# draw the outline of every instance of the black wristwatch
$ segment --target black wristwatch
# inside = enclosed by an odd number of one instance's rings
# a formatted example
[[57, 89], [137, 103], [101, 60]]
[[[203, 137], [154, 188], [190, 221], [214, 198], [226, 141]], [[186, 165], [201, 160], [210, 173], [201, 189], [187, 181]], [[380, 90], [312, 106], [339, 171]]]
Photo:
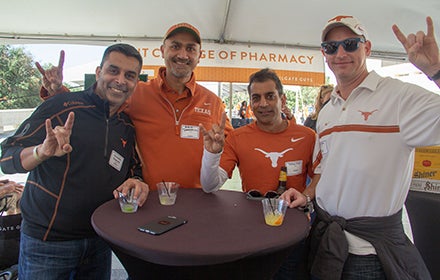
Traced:
[[434, 81], [438, 79], [440, 79], [440, 69], [437, 73], [430, 77], [428, 78], [433, 81]]
[[310, 214], [314, 212], [314, 208], [313, 203], [309, 195], [305, 194], [303, 194], [306, 198], [306, 206], [302, 207], [298, 207], [299, 209], [304, 211], [306, 213], [310, 213]]
[[143, 182], [145, 181], [140, 177], [138, 176], [134, 176], [130, 178], [135, 179], [140, 181]]

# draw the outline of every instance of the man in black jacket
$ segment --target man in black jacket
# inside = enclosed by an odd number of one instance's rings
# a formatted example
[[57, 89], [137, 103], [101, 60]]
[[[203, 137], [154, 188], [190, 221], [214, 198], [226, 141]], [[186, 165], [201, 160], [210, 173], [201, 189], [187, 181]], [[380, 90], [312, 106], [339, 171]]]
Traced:
[[110, 279], [111, 265], [111, 251], [107, 244], [96, 235], [90, 223], [91, 214], [99, 205], [117, 196], [118, 192], [127, 193], [132, 187], [141, 207], [148, 195], [148, 185], [141, 180], [141, 165], [135, 149], [135, 133], [133, 123], [120, 108], [135, 89], [142, 64], [142, 59], [137, 50], [128, 44], [115, 44], [106, 49], [101, 64], [96, 70], [96, 83], [86, 91], [67, 94], [60, 94], [41, 104], [30, 117], [21, 124], [15, 134], [2, 143], [1, 167], [4, 173], [30, 172], [21, 202], [22, 224], [19, 265], [20, 279], [106, 279]]

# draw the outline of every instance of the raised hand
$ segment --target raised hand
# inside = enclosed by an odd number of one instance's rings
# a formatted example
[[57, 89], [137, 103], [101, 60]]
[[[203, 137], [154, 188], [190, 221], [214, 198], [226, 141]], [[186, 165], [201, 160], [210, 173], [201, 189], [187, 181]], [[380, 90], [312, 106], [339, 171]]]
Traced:
[[44, 70], [40, 64], [40, 63], [36, 62], [36, 66], [39, 71], [43, 76], [43, 86], [48, 92], [49, 96], [52, 96], [59, 92], [62, 87], [63, 75], [63, 67], [65, 55], [65, 51], [61, 50], [59, 59], [58, 66], [54, 66], [49, 69], [45, 70]]
[[226, 120], [226, 114], [225, 111], [222, 115], [221, 121], [220, 125], [216, 124], [213, 124], [211, 130], [206, 130], [204, 126], [200, 123], [199, 126], [203, 135], [204, 139], [204, 145], [206, 150], [212, 153], [219, 153], [223, 149], [225, 137], [224, 132]]
[[436, 40], [435, 41], [433, 22], [430, 16], [426, 18], [427, 27], [427, 31], [426, 35], [423, 31], [419, 31], [415, 34], [412, 33], [405, 36], [395, 24], [392, 27], [394, 33], [397, 38], [402, 44], [406, 51], [407, 52], [409, 61], [422, 71], [427, 75], [430, 76], [434, 75], [440, 68], [439, 49]]
[[46, 127], [46, 137], [42, 144], [38, 150], [39, 157], [44, 160], [53, 156], [59, 157], [71, 152], [73, 149], [70, 143], [70, 138], [74, 121], [74, 113], [70, 112], [64, 126], [57, 126], [54, 128], [52, 128], [52, 124], [50, 119], [47, 119], [45, 123]]

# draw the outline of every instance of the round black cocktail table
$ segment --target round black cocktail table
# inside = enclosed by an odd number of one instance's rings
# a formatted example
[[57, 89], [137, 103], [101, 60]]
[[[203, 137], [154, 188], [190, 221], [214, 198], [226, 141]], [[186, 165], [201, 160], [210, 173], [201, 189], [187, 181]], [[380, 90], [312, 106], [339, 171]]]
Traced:
[[[304, 213], [296, 209], [287, 209], [283, 225], [279, 227], [272, 227], [265, 224], [261, 202], [246, 199], [245, 193], [233, 191], [219, 191], [208, 194], [199, 189], [189, 189], [181, 188], [178, 193], [176, 204], [171, 206], [161, 206], [156, 191], [150, 192], [148, 199], [144, 206], [138, 209], [137, 213], [129, 214], [122, 213], [116, 200], [110, 201], [97, 208], [92, 217], [92, 224], [97, 234], [107, 241], [126, 269], [131, 279], [268, 279], [277, 271], [283, 261], [299, 241], [303, 240], [309, 232], [309, 223]], [[187, 219], [188, 223], [161, 235], [156, 236], [139, 231], [138, 227], [158, 218], [170, 215]]]

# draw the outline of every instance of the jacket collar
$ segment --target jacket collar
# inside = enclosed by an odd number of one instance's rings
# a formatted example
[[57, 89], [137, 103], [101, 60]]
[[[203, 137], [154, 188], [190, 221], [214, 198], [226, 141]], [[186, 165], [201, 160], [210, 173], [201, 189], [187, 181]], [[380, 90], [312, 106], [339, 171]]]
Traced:
[[[85, 90], [84, 93], [89, 96], [92, 101], [97, 107], [98, 108], [104, 112], [105, 112], [107, 117], [109, 116], [109, 112], [110, 110], [108, 101], [101, 98], [96, 92], [96, 81], [92, 86]], [[119, 107], [118, 114], [121, 109]]]

